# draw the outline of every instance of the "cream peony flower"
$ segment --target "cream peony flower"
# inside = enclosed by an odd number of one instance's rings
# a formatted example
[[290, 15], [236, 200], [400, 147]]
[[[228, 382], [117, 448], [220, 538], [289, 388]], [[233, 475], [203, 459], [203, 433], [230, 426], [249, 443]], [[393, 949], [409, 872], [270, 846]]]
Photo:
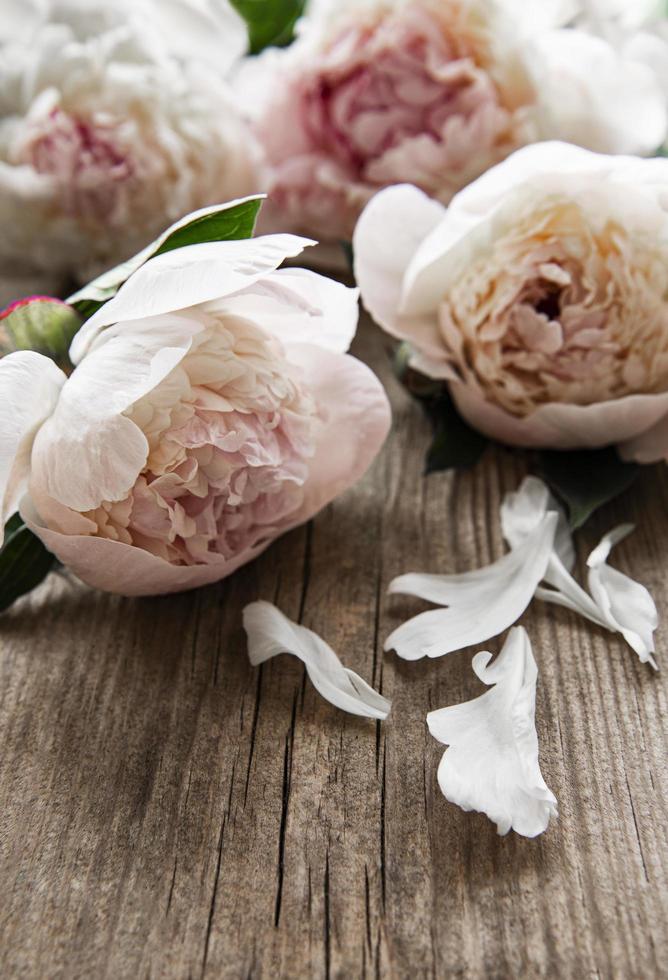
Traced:
[[243, 24], [226, 3], [203, 0], [120, 0], [112, 5], [98, 0], [28, 0], [17, 5], [11, 0], [7, 19], [0, 27], [0, 224], [0, 274], [18, 282], [5, 299], [17, 299], [16, 289], [55, 292], [68, 277], [83, 280], [139, 251], [167, 224], [194, 208], [257, 191], [256, 151], [246, 128], [235, 112], [222, 76], [210, 65], [217, 47], [219, 69], [228, 69], [246, 45]]
[[30, 351], [11, 354], [0, 361], [0, 487], [3, 499], [3, 523], [20, 502], [24, 520], [54, 554], [88, 584], [110, 591], [133, 595], [176, 591], [219, 580], [260, 553], [278, 535], [307, 519], [363, 474], [381, 445], [389, 427], [389, 407], [381, 385], [364, 365], [345, 354], [357, 322], [357, 291], [300, 269], [276, 270], [286, 257], [295, 257], [310, 241], [282, 235], [194, 245], [157, 255], [131, 275], [115, 296], [84, 324], [69, 350], [76, 370], [67, 378], [49, 359]]
[[356, 273], [367, 308], [389, 332], [411, 343], [416, 367], [433, 377], [445, 379], [461, 412], [473, 426], [504, 442], [524, 446], [567, 448], [594, 447], [617, 443], [624, 457], [644, 462], [668, 457], [668, 161], [600, 156], [567, 144], [551, 143], [524, 148], [459, 194], [446, 211], [412, 187], [391, 188], [379, 194], [366, 209], [355, 232]]
[[454, 193], [519, 147], [547, 136], [578, 139], [592, 148], [614, 152], [651, 152], [661, 143], [666, 131], [666, 108], [651, 73], [639, 66], [627, 67], [603, 41], [585, 34], [551, 29], [569, 19], [570, 3], [530, 3], [526, 0], [329, 0], [311, 4], [298, 41], [284, 52], [269, 52], [244, 73], [239, 91], [253, 115], [270, 171], [272, 203], [278, 222], [324, 239], [350, 238], [356, 218], [372, 193], [383, 186], [409, 181], [446, 204]]

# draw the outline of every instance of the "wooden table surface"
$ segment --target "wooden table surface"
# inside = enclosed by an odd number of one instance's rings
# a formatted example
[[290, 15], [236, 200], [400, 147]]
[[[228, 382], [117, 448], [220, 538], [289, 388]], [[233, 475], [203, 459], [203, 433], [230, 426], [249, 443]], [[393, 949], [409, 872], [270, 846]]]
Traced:
[[[435, 661], [408, 663], [382, 651], [383, 640], [398, 623], [423, 607], [415, 598], [385, 596], [389, 579], [405, 570], [463, 571], [501, 556], [498, 501], [523, 475], [521, 458], [493, 451], [472, 472], [421, 476], [429, 432], [421, 413], [392, 379], [380, 334], [366, 323], [355, 350], [383, 376], [394, 403], [395, 427], [385, 450], [363, 482], [230, 579], [196, 593], [142, 600], [105, 596], [57, 573], [0, 619], [0, 848], [0, 974], [3, 978], [482, 977], [665, 977], [668, 911], [667, 670], [655, 675], [621, 640], [558, 608], [535, 603], [524, 616], [539, 667], [537, 718], [543, 774], [559, 801], [560, 817], [538, 840], [497, 836], [494, 824], [444, 801], [435, 776], [442, 749], [426, 732], [426, 712], [480, 694], [469, 649]], [[382, 724], [344, 714], [319, 698], [296, 659], [283, 656], [256, 670], [247, 663], [240, 609], [260, 597], [324, 635], [342, 659], [394, 701], [390, 719]], [[638, 531], [615, 551], [615, 563], [651, 588], [664, 620], [668, 617], [668, 480], [665, 470], [648, 470], [637, 487], [595, 517], [578, 537], [580, 562], [600, 533], [621, 520], [637, 520]], [[657, 633], [660, 663], [666, 629]]]

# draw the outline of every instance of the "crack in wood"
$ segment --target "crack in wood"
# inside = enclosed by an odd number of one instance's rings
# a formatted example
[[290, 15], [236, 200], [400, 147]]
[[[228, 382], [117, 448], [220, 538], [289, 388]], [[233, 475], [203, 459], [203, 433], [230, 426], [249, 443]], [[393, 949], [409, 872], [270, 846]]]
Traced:
[[274, 927], [279, 928], [282, 906], [283, 886], [285, 867], [285, 849], [288, 813], [290, 796], [291, 776], [291, 761], [296, 719], [297, 696], [294, 696], [290, 727], [285, 739], [282, 802], [278, 848], [277, 882], [274, 915]]

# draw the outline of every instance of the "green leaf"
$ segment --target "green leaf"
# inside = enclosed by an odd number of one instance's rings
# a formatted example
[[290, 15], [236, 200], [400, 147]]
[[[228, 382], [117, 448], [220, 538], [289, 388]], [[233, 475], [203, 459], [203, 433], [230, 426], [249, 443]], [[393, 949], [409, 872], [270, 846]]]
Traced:
[[0, 550], [0, 612], [5, 610], [17, 599], [27, 593], [40, 584], [56, 563], [56, 559], [22, 521], [19, 515], [15, 514], [6, 524], [4, 544]]
[[29, 350], [36, 351], [52, 358], [63, 365], [68, 364], [67, 355], [72, 339], [81, 325], [81, 316], [73, 307], [56, 298], [41, 296], [34, 296], [15, 302], [0, 314], [0, 320], [7, 339], [7, 350]]
[[154, 256], [185, 246], [207, 242], [248, 239], [252, 236], [263, 197], [259, 195], [236, 202], [228, 203], [203, 209], [185, 217], [171, 226], [156, 240], [131, 259], [104, 273], [69, 297], [68, 301], [85, 320], [117, 293], [122, 284], [139, 268]]
[[340, 245], [344, 254], [346, 263], [351, 274], [354, 274], [354, 255], [352, 242], [345, 240], [340, 240]]
[[295, 23], [302, 14], [305, 6], [305, 0], [232, 0], [233, 5], [245, 20], [248, 26], [250, 53], [257, 54], [269, 46], [280, 47], [288, 45], [293, 40]]
[[543, 451], [538, 454], [538, 464], [541, 476], [568, 508], [570, 524], [575, 529], [581, 527], [594, 511], [620, 494], [632, 484], [640, 472], [640, 465], [623, 462], [613, 446], [604, 449], [571, 451]]
[[421, 402], [434, 403], [442, 397], [447, 397], [447, 388], [442, 380], [437, 380], [430, 378], [411, 367], [411, 360], [413, 352], [411, 345], [404, 341], [399, 344], [394, 353], [393, 362], [393, 368], [396, 376], [410, 394]]
[[459, 414], [448, 394], [426, 403], [426, 409], [435, 426], [434, 437], [426, 458], [426, 474], [456, 468], [469, 468], [477, 463], [489, 443], [487, 437], [469, 426]]

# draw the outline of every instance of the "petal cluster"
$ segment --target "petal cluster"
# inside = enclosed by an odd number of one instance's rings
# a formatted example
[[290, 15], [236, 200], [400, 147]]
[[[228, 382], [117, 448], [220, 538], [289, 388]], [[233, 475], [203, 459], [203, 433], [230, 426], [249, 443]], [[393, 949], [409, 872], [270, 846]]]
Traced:
[[459, 575], [407, 574], [393, 580], [388, 591], [414, 595], [446, 607], [421, 613], [398, 627], [386, 640], [386, 649], [394, 649], [405, 659], [440, 656], [498, 635], [516, 622], [534, 597], [569, 608], [611, 632], [620, 633], [642, 661], [655, 667], [653, 634], [659, 622], [654, 601], [646, 588], [606, 563], [611, 547], [632, 530], [628, 524], [615, 529], [605, 536], [589, 557], [589, 593], [572, 577], [573, 549], [564, 516], [545, 485], [535, 477], [527, 477], [517, 491], [506, 496], [501, 507], [501, 527], [511, 550], [503, 558], [484, 568]]

